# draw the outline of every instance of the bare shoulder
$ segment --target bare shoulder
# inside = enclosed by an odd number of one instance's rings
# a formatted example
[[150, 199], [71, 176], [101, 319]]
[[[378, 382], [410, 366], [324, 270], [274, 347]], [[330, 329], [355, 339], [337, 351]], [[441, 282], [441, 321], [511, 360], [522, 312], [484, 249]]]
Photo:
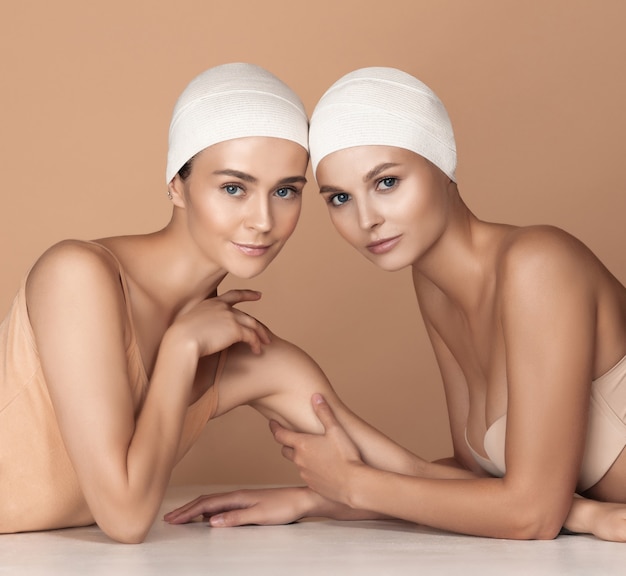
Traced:
[[54, 245], [41, 255], [30, 271], [26, 285], [26, 298], [31, 319], [40, 312], [40, 305], [46, 308], [56, 303], [74, 304], [78, 306], [85, 301], [99, 301], [104, 305], [112, 303], [121, 303], [124, 297], [119, 277], [119, 267], [113, 256], [104, 248], [94, 243], [72, 240], [64, 240]]
[[505, 289], [523, 288], [528, 290], [541, 289], [554, 285], [559, 287], [576, 281], [579, 287], [584, 286], [592, 287], [595, 278], [602, 274], [603, 266], [591, 251], [578, 239], [559, 228], [550, 226], [532, 226], [513, 229], [504, 239], [498, 259], [496, 272], [499, 284]]
[[98, 283], [105, 278], [117, 279], [119, 275], [119, 268], [113, 256], [102, 247], [94, 243], [75, 240], [64, 240], [54, 245], [44, 252], [34, 265], [29, 274], [27, 288], [31, 293], [43, 285], [48, 289], [52, 283], [68, 284], [77, 280]]

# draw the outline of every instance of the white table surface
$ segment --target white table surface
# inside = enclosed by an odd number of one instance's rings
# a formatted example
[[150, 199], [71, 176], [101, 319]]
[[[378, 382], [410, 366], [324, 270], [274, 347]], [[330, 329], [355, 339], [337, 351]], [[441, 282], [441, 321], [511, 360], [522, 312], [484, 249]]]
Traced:
[[130, 574], [134, 576], [168, 574], [289, 575], [329, 574], [366, 576], [415, 574], [426, 575], [514, 575], [535, 576], [563, 574], [572, 575], [626, 575], [626, 544], [603, 542], [588, 536], [561, 536], [555, 540], [526, 542], [489, 539], [456, 535], [401, 522], [374, 521], [342, 522], [327, 520], [308, 521], [285, 526], [212, 529], [204, 522], [172, 527], [161, 520], [164, 511], [168, 511], [198, 495], [228, 489], [222, 486], [171, 487], [160, 512], [145, 542], [139, 546], [114, 543], [95, 526], [47, 532], [0, 535], [0, 575], [88, 575]]

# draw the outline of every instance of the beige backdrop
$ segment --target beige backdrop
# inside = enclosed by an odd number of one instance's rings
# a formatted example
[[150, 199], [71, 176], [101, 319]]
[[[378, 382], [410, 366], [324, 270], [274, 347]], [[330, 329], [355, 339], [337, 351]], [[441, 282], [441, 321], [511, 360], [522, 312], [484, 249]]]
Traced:
[[[65, 237], [90, 238], [155, 230], [167, 222], [170, 212], [164, 181], [167, 130], [174, 101], [187, 82], [204, 68], [230, 61], [252, 61], [268, 68], [298, 91], [310, 112], [322, 91], [341, 75], [363, 65], [387, 65], [403, 68], [430, 84], [445, 101], [455, 126], [460, 160], [458, 175], [461, 192], [480, 217], [519, 224], [553, 223], [574, 233], [589, 245], [624, 283], [626, 276], [625, 240], [626, 188], [623, 182], [626, 86], [625, 4], [619, 0], [270, 0], [73, 0], [1, 0], [0, 71], [2, 202], [0, 206], [0, 313], [2, 317], [26, 269], [47, 246]], [[270, 269], [255, 281], [227, 280], [227, 286], [250, 286], [264, 290], [263, 301], [249, 308], [278, 333], [298, 343], [318, 360], [349, 405], [399, 442], [430, 459], [449, 455], [450, 443], [439, 376], [419, 318], [407, 271], [391, 274], [377, 270], [342, 242], [330, 226], [313, 182], [307, 186], [302, 220], [291, 242]], [[211, 424], [174, 475], [174, 482], [291, 482], [298, 478], [272, 441], [264, 420], [250, 409], [240, 409]]]

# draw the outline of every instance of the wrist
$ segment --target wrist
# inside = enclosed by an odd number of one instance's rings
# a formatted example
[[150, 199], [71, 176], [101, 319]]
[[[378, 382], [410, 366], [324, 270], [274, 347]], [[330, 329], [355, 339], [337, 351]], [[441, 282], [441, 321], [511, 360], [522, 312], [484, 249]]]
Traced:
[[317, 493], [307, 486], [298, 488], [301, 497], [299, 500], [299, 509], [298, 511], [302, 517], [332, 517], [332, 501], [329, 500]]
[[575, 533], [594, 533], [593, 529], [596, 522], [596, 517], [597, 503], [587, 499], [578, 497], [574, 497], [570, 511], [564, 523], [564, 528]]
[[[193, 385], [198, 365], [197, 348], [192, 341], [179, 339], [174, 331], [168, 330], [164, 335], [160, 345], [151, 379], [151, 388], [160, 389], [164, 386], [167, 390], [190, 390]], [[173, 382], [177, 382], [176, 386], [172, 387]], [[184, 402], [188, 402], [188, 398], [184, 398]]]
[[340, 521], [353, 520], [367, 520], [387, 518], [387, 516], [367, 510], [353, 508], [348, 505], [325, 498], [307, 487], [302, 488], [303, 494], [304, 509], [307, 510], [299, 517], [322, 517]]
[[351, 509], [364, 510], [369, 508], [366, 500], [368, 476], [376, 470], [364, 464], [356, 466], [351, 466], [344, 480], [344, 488], [342, 498], [342, 502]]
[[181, 328], [175, 322], [165, 332], [161, 341], [160, 348], [160, 352], [171, 352], [174, 356], [187, 359], [193, 359], [197, 360], [199, 357], [199, 349], [198, 344], [194, 339], [187, 336]]

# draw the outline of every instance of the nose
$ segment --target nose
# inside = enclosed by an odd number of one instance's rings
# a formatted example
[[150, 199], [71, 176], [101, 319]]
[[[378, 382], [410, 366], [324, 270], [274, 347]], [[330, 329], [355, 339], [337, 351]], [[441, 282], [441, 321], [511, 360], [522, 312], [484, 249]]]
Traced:
[[248, 202], [245, 224], [248, 228], [265, 233], [271, 230], [273, 226], [273, 217], [271, 211], [270, 201], [268, 197], [262, 194], [256, 194]]
[[383, 216], [377, 209], [371, 201], [364, 200], [357, 205], [359, 224], [363, 230], [372, 230], [379, 226], [384, 220]]

